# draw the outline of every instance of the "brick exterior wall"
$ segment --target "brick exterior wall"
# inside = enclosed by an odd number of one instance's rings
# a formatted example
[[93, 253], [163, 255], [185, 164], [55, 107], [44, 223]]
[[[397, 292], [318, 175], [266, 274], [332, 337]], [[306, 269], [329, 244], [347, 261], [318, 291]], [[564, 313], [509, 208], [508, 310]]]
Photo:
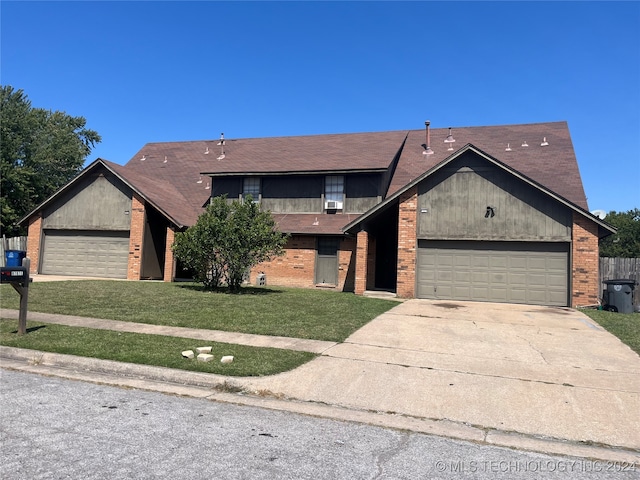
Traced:
[[128, 260], [127, 280], [140, 280], [142, 260], [142, 249], [145, 226], [145, 212], [144, 201], [138, 195], [134, 193], [132, 199], [131, 210], [130, 214], [131, 218], [130, 222], [130, 239]]
[[176, 263], [173, 252], [171, 247], [175, 239], [175, 230], [168, 226], [167, 229], [165, 246], [164, 267], [164, 282], [172, 282], [175, 277], [175, 273]]
[[577, 307], [597, 304], [599, 300], [599, 259], [598, 226], [593, 222], [574, 211], [573, 216], [572, 239], [572, 263], [571, 294], [571, 306]]
[[[269, 262], [263, 262], [252, 269], [250, 273], [250, 282], [255, 285], [256, 281], [256, 275], [263, 272], [266, 276], [268, 285], [284, 286], [306, 288], [316, 288], [315, 278], [316, 250], [316, 236], [293, 235], [285, 247], [285, 256], [277, 257]], [[334, 289], [340, 291], [353, 291], [355, 278], [355, 255], [356, 243], [354, 239], [344, 238], [340, 241], [338, 255], [338, 284]]]
[[362, 295], [367, 287], [367, 274], [370, 267], [368, 250], [369, 248], [369, 237], [368, 232], [361, 230], [357, 235], [357, 239], [355, 275], [355, 293], [358, 295]]
[[415, 186], [400, 195], [399, 202], [398, 245], [397, 280], [397, 296], [401, 298], [414, 298], [415, 294], [417, 239], [417, 204], [418, 200], [417, 187]]
[[26, 255], [30, 260], [30, 273], [38, 274], [39, 268], [40, 250], [42, 234], [42, 217], [39, 215], [34, 215], [29, 220], [28, 230], [27, 249]]

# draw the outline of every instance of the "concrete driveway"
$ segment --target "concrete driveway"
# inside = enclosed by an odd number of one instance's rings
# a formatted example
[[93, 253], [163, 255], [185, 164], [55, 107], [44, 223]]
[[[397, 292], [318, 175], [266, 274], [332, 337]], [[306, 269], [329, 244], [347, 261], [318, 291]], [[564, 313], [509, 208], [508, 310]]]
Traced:
[[291, 372], [243, 382], [246, 386], [298, 399], [358, 409], [457, 422], [483, 428], [572, 441], [640, 449], [640, 357], [614, 337], [581, 313], [571, 309], [507, 304], [411, 300], [398, 305], [356, 332], [344, 342], [328, 349], [317, 359]]

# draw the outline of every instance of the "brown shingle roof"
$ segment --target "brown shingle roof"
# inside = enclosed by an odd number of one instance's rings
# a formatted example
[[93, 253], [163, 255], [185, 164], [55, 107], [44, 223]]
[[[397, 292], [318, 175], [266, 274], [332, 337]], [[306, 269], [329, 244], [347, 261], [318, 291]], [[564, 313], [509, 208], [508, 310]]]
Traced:
[[[522, 174], [584, 209], [588, 208], [568, 127], [566, 122], [546, 123], [517, 125], [453, 128], [452, 133], [456, 141], [453, 145], [455, 151], [447, 151], [448, 145], [444, 141], [448, 133], [447, 128], [431, 129], [430, 144], [435, 153], [429, 156], [422, 155], [425, 138], [425, 130], [413, 130], [409, 133], [389, 189], [389, 196], [429, 169], [441, 162], [463, 146], [470, 143]], [[541, 147], [544, 137], [550, 145]], [[522, 147], [523, 140], [528, 143], [529, 147]], [[508, 144], [512, 151], [505, 151]]]
[[278, 229], [283, 232], [300, 234], [331, 235], [341, 235], [343, 231], [343, 227], [360, 216], [360, 214], [272, 214], [278, 226]]
[[[448, 151], [444, 140], [448, 132], [447, 128], [431, 129], [431, 146], [436, 154], [426, 157], [422, 153], [426, 130], [397, 131], [365, 133], [243, 139], [226, 139], [224, 147], [225, 159], [217, 160], [221, 152], [218, 140], [152, 143], [146, 144], [124, 167], [109, 163], [115, 170], [179, 225], [189, 226], [195, 222], [211, 192], [207, 187], [209, 179], [206, 174], [219, 175], [239, 173], [269, 174], [332, 171], [349, 171], [384, 170], [390, 167], [393, 159], [406, 140], [392, 178], [387, 196], [392, 194], [423, 173], [448, 157], [461, 147], [470, 143], [552, 191], [587, 210], [587, 204], [566, 121], [536, 124], [454, 128], [452, 132], [455, 139], [454, 151]], [[358, 216], [318, 214], [320, 225], [312, 226], [315, 215], [290, 214], [276, 216], [282, 231], [294, 233], [338, 234], [342, 227]], [[545, 136], [549, 146], [539, 146]], [[525, 139], [530, 147], [520, 147]], [[512, 151], [504, 151], [509, 143]]]

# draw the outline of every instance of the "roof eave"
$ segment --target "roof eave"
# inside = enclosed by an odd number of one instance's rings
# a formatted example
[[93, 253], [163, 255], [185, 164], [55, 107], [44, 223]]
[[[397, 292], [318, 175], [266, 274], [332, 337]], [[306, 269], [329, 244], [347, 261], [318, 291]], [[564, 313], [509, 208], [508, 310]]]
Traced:
[[238, 176], [238, 175], [247, 176], [255, 176], [302, 175], [332, 175], [339, 174], [362, 173], [383, 173], [387, 171], [387, 168], [366, 168], [362, 169], [333, 169], [315, 170], [293, 171], [240, 171], [218, 172], [201, 172], [202, 175], [213, 177]]

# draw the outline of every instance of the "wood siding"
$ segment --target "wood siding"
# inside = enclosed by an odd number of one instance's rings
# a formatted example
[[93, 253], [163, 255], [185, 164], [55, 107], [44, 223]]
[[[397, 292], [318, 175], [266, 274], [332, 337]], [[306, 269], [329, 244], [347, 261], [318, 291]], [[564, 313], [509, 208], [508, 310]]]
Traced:
[[[276, 213], [324, 213], [324, 175], [276, 175], [261, 177], [260, 202], [263, 209]], [[381, 201], [381, 174], [376, 174], [345, 175], [345, 189], [343, 213], [363, 213], [371, 208]], [[212, 197], [223, 195], [227, 195], [230, 201], [240, 198], [242, 192], [243, 176], [213, 178]]]
[[264, 209], [276, 213], [321, 213], [323, 208], [322, 201], [323, 178], [318, 176], [278, 176], [274, 177], [263, 177], [261, 188], [262, 195], [261, 204]]
[[52, 229], [110, 230], [129, 230], [130, 223], [131, 195], [119, 181], [110, 174], [100, 174], [83, 179], [62, 198], [54, 202], [44, 213], [43, 228]]
[[345, 202], [344, 209], [345, 213], [364, 213], [381, 201], [381, 175], [377, 174], [362, 174], [360, 175], [350, 175], [346, 177], [345, 194]]
[[469, 153], [423, 181], [419, 186], [418, 217], [418, 238], [450, 240], [504, 240], [565, 242], [571, 240], [572, 212], [535, 188], [473, 154]]

